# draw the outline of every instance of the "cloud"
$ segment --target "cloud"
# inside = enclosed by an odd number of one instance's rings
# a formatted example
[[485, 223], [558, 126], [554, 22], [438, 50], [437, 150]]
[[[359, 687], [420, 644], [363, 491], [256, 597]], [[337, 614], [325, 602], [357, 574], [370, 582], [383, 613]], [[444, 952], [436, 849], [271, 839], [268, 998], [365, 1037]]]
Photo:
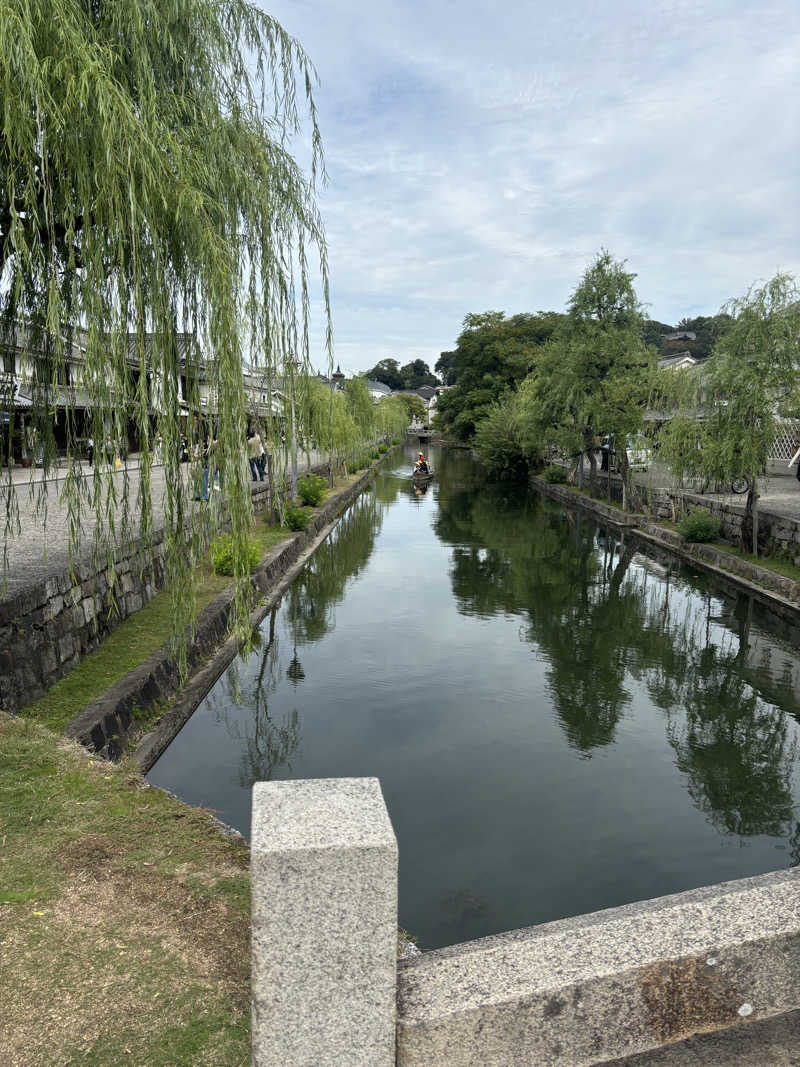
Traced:
[[320, 198], [329, 241], [336, 357], [349, 370], [364, 369], [385, 356], [434, 360], [453, 345], [465, 313], [498, 307], [509, 312], [561, 309], [590, 259], [603, 246], [627, 261], [653, 317], [672, 323], [688, 313], [708, 313], [779, 268], [800, 272], [800, 216], [797, 193], [800, 165], [800, 12], [794, 0], [749, 5], [737, 0], [659, 0], [651, 4], [565, 0], [557, 5], [512, 1], [493, 11], [488, 4], [378, 0], [367, 8], [353, 0], [287, 2], [268, 8], [304, 45], [321, 74], [317, 99], [331, 182]]

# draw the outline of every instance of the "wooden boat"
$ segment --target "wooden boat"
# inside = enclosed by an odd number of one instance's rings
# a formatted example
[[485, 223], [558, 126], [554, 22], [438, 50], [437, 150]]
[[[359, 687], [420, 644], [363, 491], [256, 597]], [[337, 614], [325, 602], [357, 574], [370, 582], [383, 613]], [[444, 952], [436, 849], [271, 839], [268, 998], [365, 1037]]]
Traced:
[[430, 470], [426, 472], [413, 471], [411, 476], [413, 484], [418, 485], [429, 484], [434, 478], [434, 472]]

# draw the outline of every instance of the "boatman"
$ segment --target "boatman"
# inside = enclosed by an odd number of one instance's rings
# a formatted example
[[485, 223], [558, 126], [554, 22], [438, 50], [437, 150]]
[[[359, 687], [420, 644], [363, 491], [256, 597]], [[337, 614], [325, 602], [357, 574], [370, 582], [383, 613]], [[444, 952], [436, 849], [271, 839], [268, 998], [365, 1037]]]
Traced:
[[418, 459], [415, 466], [415, 472], [429, 474], [429, 469], [422, 452], [420, 452]]

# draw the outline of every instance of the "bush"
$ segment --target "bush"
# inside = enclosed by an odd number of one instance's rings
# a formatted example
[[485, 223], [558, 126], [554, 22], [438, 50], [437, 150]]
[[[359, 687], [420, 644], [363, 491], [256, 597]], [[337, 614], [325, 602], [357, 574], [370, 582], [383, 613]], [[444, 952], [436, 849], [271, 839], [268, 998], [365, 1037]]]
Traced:
[[326, 480], [321, 476], [313, 474], [309, 474], [298, 479], [298, 494], [303, 504], [315, 507], [321, 503], [324, 498], [326, 492], [327, 486]]
[[373, 448], [369, 454], [369, 459], [374, 460], [380, 458], [381, 453], [377, 448]]
[[[220, 575], [233, 575], [234, 571], [233, 545], [232, 536], [228, 534], [217, 538], [210, 544], [211, 559], [214, 572]], [[255, 541], [248, 541], [247, 558], [248, 570], [252, 571], [257, 566], [261, 559], [261, 548]]]
[[566, 484], [568, 475], [566, 469], [560, 466], [551, 465], [544, 469], [543, 476], [546, 481], [551, 484]]
[[388, 450], [388, 446], [384, 444], [380, 444], [378, 447], [378, 451], [381, 455], [385, 454]]
[[391, 441], [391, 445], [395, 446], [399, 445], [401, 442], [401, 438], [399, 437], [393, 437]]
[[720, 526], [719, 521], [715, 519], [705, 509], [694, 509], [682, 519], [678, 526], [679, 533], [689, 542], [708, 542], [716, 540], [719, 535]]
[[311, 515], [309, 511], [302, 507], [288, 506], [285, 510], [284, 523], [291, 531], [301, 531], [306, 529], [311, 519]]

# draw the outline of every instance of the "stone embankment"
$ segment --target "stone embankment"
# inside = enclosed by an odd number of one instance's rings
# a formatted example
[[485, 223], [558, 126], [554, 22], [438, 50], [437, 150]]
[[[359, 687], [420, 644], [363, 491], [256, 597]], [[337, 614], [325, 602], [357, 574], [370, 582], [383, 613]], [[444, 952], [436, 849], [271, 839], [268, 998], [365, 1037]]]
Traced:
[[[530, 484], [544, 494], [573, 507], [580, 507], [617, 526], [635, 531], [636, 535], [654, 545], [658, 545], [711, 573], [741, 585], [753, 594], [794, 610], [800, 607], [800, 583], [712, 545], [688, 543], [679, 533], [652, 522], [654, 517], [669, 521], [695, 507], [702, 506], [718, 519], [723, 537], [732, 542], [738, 540], [741, 530], [742, 514], [724, 504], [696, 495], [684, 494], [680, 497], [667, 490], [653, 490], [650, 503], [653, 515], [627, 512], [572, 488], [547, 482], [538, 476], [531, 476]], [[770, 543], [777, 549], [773, 554], [794, 560], [795, 565], [800, 565], [800, 522], [784, 516], [762, 512], [759, 523], [768, 531]]]
[[[89, 556], [78, 560], [71, 569], [65, 565], [0, 601], [0, 710], [13, 713], [39, 697], [46, 689], [65, 676], [114, 629], [125, 619], [139, 610], [164, 586], [166, 549], [163, 529], [154, 533], [145, 553], [137, 540], [120, 546], [100, 565]], [[257, 482], [252, 487], [253, 508], [258, 513], [270, 507], [268, 483]], [[310, 469], [319, 473], [327, 473], [327, 465]]]

